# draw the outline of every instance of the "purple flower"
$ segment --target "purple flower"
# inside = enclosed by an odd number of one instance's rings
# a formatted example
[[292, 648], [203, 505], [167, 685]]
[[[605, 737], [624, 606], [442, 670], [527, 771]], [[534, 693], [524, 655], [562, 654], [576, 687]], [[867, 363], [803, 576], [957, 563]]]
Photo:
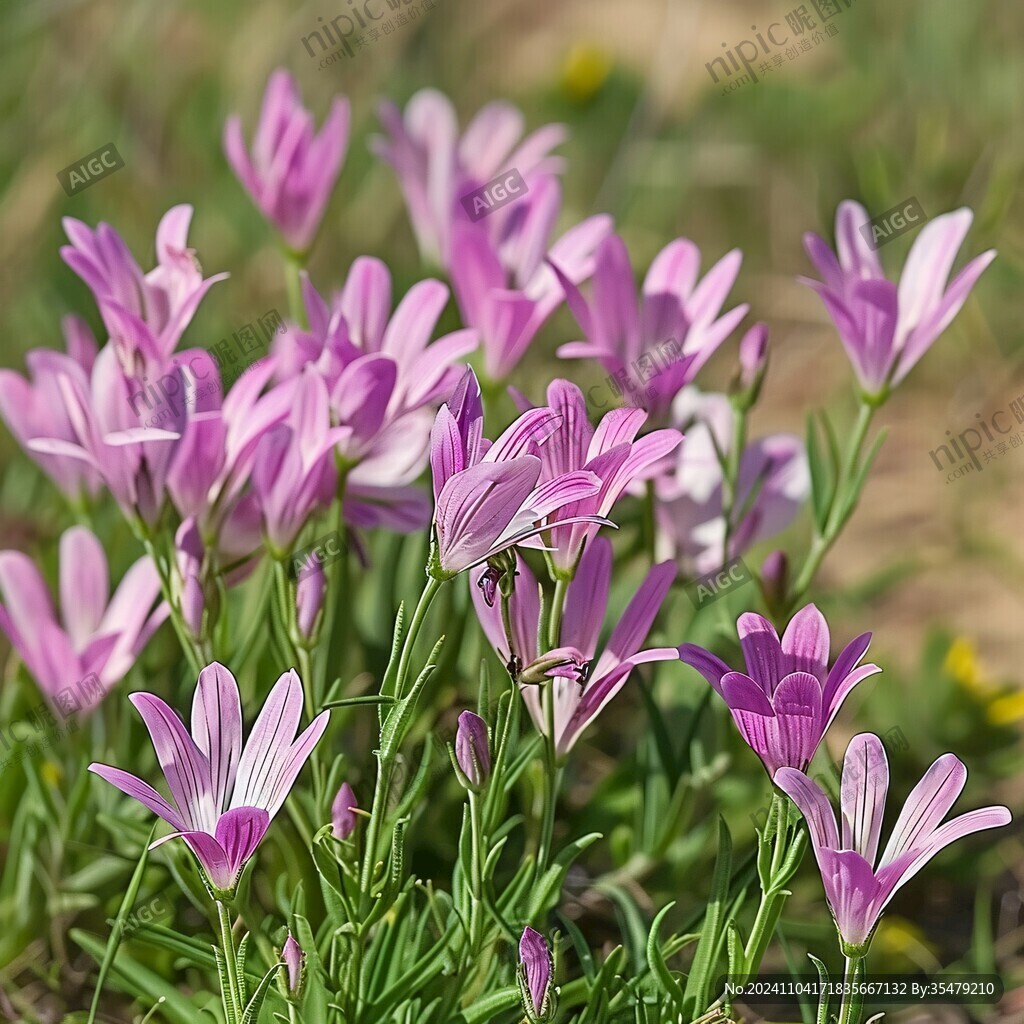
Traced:
[[865, 394], [877, 399], [899, 384], [956, 316], [982, 272], [997, 255], [991, 249], [971, 260], [947, 287], [950, 272], [974, 216], [968, 207], [937, 217], [924, 227], [913, 243], [897, 286], [885, 277], [876, 251], [860, 232], [870, 219], [862, 205], [848, 199], [839, 205], [836, 216], [836, 254], [821, 237], [811, 232], [805, 235], [805, 248], [823, 280], [799, 279], [819, 294], [834, 324]]
[[734, 443], [731, 405], [725, 394], [703, 393], [691, 386], [683, 389], [672, 405], [672, 421], [686, 434], [671, 466], [657, 477], [655, 485], [659, 557], [672, 557], [698, 575], [714, 571], [758, 542], [777, 535], [793, 521], [810, 494], [810, 475], [803, 443], [796, 435], [774, 434], [748, 443], [741, 457], [734, 509], [738, 519], [732, 529], [728, 553], [724, 551], [726, 525], [723, 513], [723, 473], [719, 453], [728, 454]]
[[528, 1019], [534, 1021], [549, 1018], [551, 1009], [551, 983], [553, 971], [552, 955], [546, 940], [539, 932], [528, 926], [522, 934], [519, 949], [520, 962], [519, 977], [521, 994]]
[[109, 593], [108, 563], [99, 540], [83, 526], [68, 528], [59, 541], [59, 618], [44, 580], [33, 562], [19, 551], [0, 551], [0, 590], [4, 603], [0, 607], [0, 626], [50, 702], [64, 712], [78, 710], [67, 702], [76, 700], [71, 688], [89, 675], [96, 674], [105, 694], [125, 676], [154, 632], [170, 613], [166, 603], [154, 608], [161, 588], [157, 573], [149, 558], [140, 559], [128, 571], [111, 599]]
[[335, 837], [342, 840], [347, 840], [356, 827], [358, 816], [355, 812], [358, 805], [354, 792], [348, 782], [344, 782], [339, 789], [332, 804], [332, 829]]
[[790, 767], [779, 768], [773, 782], [794, 800], [806, 819], [828, 902], [847, 956], [864, 956], [879, 918], [895, 893], [947, 845], [976, 832], [1009, 824], [1012, 816], [1005, 806], [991, 806], [975, 810], [942, 823], [966, 785], [967, 767], [953, 753], [944, 754], [933, 763], [906, 801], [883, 853], [878, 855], [889, 777], [884, 747], [877, 736], [865, 732], [852, 738], [845, 755], [841, 785], [841, 832], [826, 794], [802, 772]]
[[[547, 529], [543, 520], [562, 507], [598, 493], [601, 482], [589, 471], [568, 472], [541, 483], [542, 460], [537, 453], [557, 421], [551, 409], [534, 409], [523, 414], [492, 444], [482, 437], [482, 409], [479, 386], [472, 371], [468, 369], [452, 398], [437, 412], [431, 436], [431, 464], [435, 499], [434, 542], [430, 571], [437, 579], [448, 579], [516, 545], [544, 547], [538, 535]], [[607, 521], [588, 514], [584, 521], [602, 523]]]
[[639, 409], [617, 409], [605, 414], [596, 429], [589, 423], [584, 395], [575, 384], [565, 380], [555, 380], [547, 388], [548, 406], [556, 416], [557, 429], [546, 438], [539, 451], [543, 466], [540, 479], [545, 483], [573, 471], [591, 472], [601, 483], [596, 493], [564, 506], [550, 516], [548, 522], [555, 526], [550, 535], [551, 556], [557, 570], [571, 577], [582, 552], [597, 533], [600, 525], [590, 520], [559, 527], [558, 522], [587, 516], [606, 517], [627, 488], [652, 476], [684, 438], [676, 429], [657, 430], [639, 439], [635, 437], [647, 420], [647, 413]]
[[633, 272], [624, 242], [616, 234], [605, 239], [598, 250], [592, 283], [593, 295], [589, 303], [569, 279], [555, 255], [550, 256], [570, 306], [587, 339], [562, 345], [557, 353], [563, 358], [595, 358], [630, 391], [642, 388], [642, 398], [637, 400], [657, 418], [665, 416], [674, 397], [694, 376], [748, 312], [745, 303], [719, 315], [738, 274], [742, 258], [738, 249], [728, 253], [698, 282], [701, 254], [693, 242], [679, 237], [659, 252], [646, 275], [638, 304]]
[[330, 112], [318, 135], [312, 114], [303, 107], [296, 82], [286, 70], [278, 69], [272, 73], [268, 82], [251, 153], [247, 151], [239, 117], [231, 116], [224, 125], [224, 148], [229, 164], [263, 216], [272, 223], [292, 250], [303, 254], [311, 247], [342, 166], [348, 145], [350, 114], [348, 99], [338, 97], [333, 100]]
[[299, 990], [304, 959], [304, 954], [299, 944], [289, 930], [287, 939], [282, 950], [281, 956], [287, 970], [287, 984], [289, 993], [293, 995], [297, 994]]
[[178, 715], [159, 697], [142, 691], [129, 697], [145, 722], [171, 795], [170, 803], [144, 781], [116, 767], [93, 763], [89, 769], [167, 821], [175, 831], [153, 843], [151, 848], [177, 837], [184, 839], [198, 859], [211, 886], [219, 892], [232, 893], [243, 868], [256, 849], [326, 727], [330, 712], [324, 711], [295, 739], [303, 705], [302, 684], [293, 669], [283, 674], [270, 693], [243, 750], [241, 705], [236, 680], [223, 665], [214, 662], [201, 671], [193, 702], [191, 736]]
[[405, 531], [421, 529], [430, 519], [430, 507], [421, 491], [412, 485], [426, 467], [430, 424], [436, 404], [456, 385], [459, 374], [453, 364], [477, 347], [475, 332], [463, 329], [429, 341], [450, 294], [445, 285], [433, 279], [416, 283], [391, 312], [392, 282], [387, 266], [379, 260], [363, 256], [354, 262], [344, 288], [329, 307], [304, 276], [302, 286], [310, 329], [306, 331], [290, 326], [275, 344], [278, 380], [288, 380], [310, 366], [327, 386], [332, 423], [339, 428], [336, 451], [346, 467], [345, 518], [352, 525], [363, 527], [382, 525]]
[[756, 613], [743, 613], [736, 624], [749, 675], [733, 670], [713, 654], [693, 644], [680, 645], [679, 658], [701, 673], [728, 705], [742, 737], [762, 761], [770, 777], [782, 766], [805, 770], [847, 696], [858, 683], [882, 670], [874, 664], [858, 665], [870, 646], [871, 633], [863, 633], [847, 644], [829, 671], [830, 636], [825, 618], [812, 603], [795, 614], [780, 641], [771, 623]]
[[144, 275], [121, 236], [109, 225], [101, 222], [94, 231], [77, 219], [65, 218], [63, 224], [71, 244], [60, 249], [62, 258], [92, 291], [121, 365], [127, 375], [141, 377], [148, 367], [164, 363], [174, 351], [207, 291], [213, 284], [229, 277], [225, 272], [204, 280], [194, 250], [188, 247], [187, 239], [193, 208], [187, 204], [172, 207], [161, 220], [156, 233], [157, 267]]
[[67, 497], [74, 502], [85, 496], [95, 496], [101, 486], [97, 469], [76, 455], [40, 453], [29, 446], [31, 442], [40, 438], [54, 438], [72, 445], [76, 440], [75, 429], [63, 398], [60, 380], [65, 376], [78, 380], [81, 386], [86, 387], [96, 355], [96, 342], [88, 326], [79, 317], [64, 317], [62, 325], [68, 351], [66, 354], [43, 348], [30, 350], [25, 357], [31, 379], [27, 380], [12, 370], [0, 369], [0, 414], [19, 443]]
[[[611, 219], [604, 215], [593, 216], [571, 228], [552, 244], [551, 234], [561, 209], [561, 188], [556, 179], [547, 175], [532, 183], [528, 194], [508, 208], [516, 214], [502, 223], [502, 234], [495, 238], [466, 219], [457, 220], [453, 232], [454, 243], [450, 271], [453, 288], [464, 324], [479, 331], [484, 352], [484, 370], [491, 380], [502, 381], [520, 361], [543, 324], [565, 299], [565, 287], [581, 283], [593, 273], [595, 251], [612, 227]], [[560, 268], [557, 275], [551, 266]]]
[[[506, 102], [493, 102], [482, 108], [460, 136], [456, 113], [450, 100], [436, 89], [422, 89], [411, 97], [403, 114], [392, 102], [381, 102], [378, 113], [387, 137], [375, 137], [371, 144], [374, 152], [392, 166], [399, 181], [422, 258], [448, 270], [451, 265], [453, 225], [467, 217], [458, 200], [503, 172], [518, 169], [532, 190], [535, 177], [560, 173], [564, 160], [549, 153], [565, 139], [565, 127], [557, 124], [546, 125], [523, 139], [524, 121], [521, 111]], [[480, 222], [480, 227], [498, 238], [507, 230], [507, 222], [519, 216], [511, 205], [496, 211]]]
[[455, 751], [458, 767], [471, 787], [478, 790], [486, 784], [491, 772], [491, 760], [486, 722], [479, 716], [470, 711], [463, 711], [459, 717], [455, 743]]
[[537, 729], [546, 735], [548, 730], [539, 676], [547, 676], [544, 685], [553, 687], [555, 746], [560, 756], [568, 753], [582, 732], [621, 689], [635, 666], [655, 661], [676, 660], [679, 655], [675, 647], [641, 650], [676, 574], [671, 562], [657, 565], [649, 573], [615, 625], [599, 658], [596, 653], [607, 606], [612, 572], [612, 549], [607, 538], [598, 537], [586, 548], [573, 581], [568, 586], [558, 648], [549, 652], [541, 643], [542, 629], [540, 586], [527, 564], [519, 559], [515, 588], [508, 604], [512, 630], [511, 649], [503, 627], [500, 600], [490, 607], [477, 583], [483, 571], [476, 572], [472, 594], [478, 618], [495, 652], [510, 668]]

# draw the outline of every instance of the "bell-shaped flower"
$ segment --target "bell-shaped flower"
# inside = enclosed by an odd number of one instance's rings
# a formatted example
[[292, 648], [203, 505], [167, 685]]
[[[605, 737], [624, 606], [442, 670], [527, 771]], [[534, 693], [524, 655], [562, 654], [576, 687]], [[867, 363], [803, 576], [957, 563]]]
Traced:
[[747, 673], [734, 671], [714, 654], [689, 642], [678, 647], [680, 659], [699, 671], [725, 701], [744, 740], [760, 758], [771, 777], [782, 766], [805, 770], [846, 698], [861, 681], [882, 670], [875, 664], [860, 664], [870, 645], [871, 633], [863, 633], [847, 644], [829, 670], [830, 638], [827, 622], [815, 605], [809, 604], [794, 615], [781, 640], [770, 622], [756, 613], [743, 613], [737, 623], [740, 644], [746, 661]]
[[243, 749], [241, 704], [236, 680], [224, 666], [214, 662], [201, 671], [193, 702], [190, 734], [178, 714], [156, 695], [140, 692], [129, 697], [146, 724], [170, 793], [170, 802], [146, 782], [119, 768], [93, 762], [89, 769], [164, 819], [175, 831], [157, 840], [151, 848], [175, 838], [183, 838], [195, 854], [215, 895], [232, 894], [245, 863], [251, 858], [290, 791], [300, 771], [325, 730], [330, 712], [324, 711], [296, 738], [303, 705], [302, 684], [293, 669], [283, 674], [272, 689]]
[[454, 291], [464, 324], [479, 331], [484, 355], [484, 371], [492, 381], [504, 380], [525, 354], [541, 327], [565, 298], [565, 287], [580, 284], [593, 273], [595, 251], [611, 230], [613, 221], [605, 215], [595, 215], [573, 226], [554, 242], [550, 239], [561, 210], [562, 199], [560, 183], [549, 175], [532, 182], [529, 192], [510, 207], [516, 213], [502, 224], [500, 236], [494, 237], [467, 219], [457, 220], [453, 232], [454, 243], [450, 272]]
[[725, 551], [726, 528], [721, 457], [729, 454], [734, 444], [733, 414], [729, 399], [721, 393], [702, 393], [694, 386], [684, 388], [673, 402], [671, 420], [686, 434], [670, 465], [655, 480], [658, 556], [674, 558], [696, 576], [722, 568], [730, 559], [743, 555], [753, 544], [777, 535], [793, 521], [810, 495], [810, 475], [804, 446], [799, 436], [777, 433], [749, 442], [740, 457], [738, 483], [733, 505], [734, 522], [729, 538], [729, 551]]
[[[459, 200], [504, 172], [518, 171], [530, 189], [538, 176], [556, 174], [563, 170], [564, 159], [550, 154], [566, 137], [565, 127], [556, 123], [543, 126], [524, 138], [524, 117], [517, 108], [505, 102], [492, 102], [481, 109], [460, 135], [456, 112], [450, 100], [437, 90], [427, 88], [413, 94], [403, 113], [390, 101], [381, 102], [378, 114], [386, 135], [372, 139], [372, 150], [394, 168], [423, 260], [447, 270], [451, 267], [454, 225], [468, 217]], [[496, 209], [478, 224], [497, 238], [507, 229], [507, 222], [518, 216], [511, 205]]]
[[573, 471], [592, 472], [600, 481], [599, 491], [554, 512], [547, 521], [553, 526], [550, 536], [551, 558], [557, 570], [570, 578], [585, 547], [596, 535], [600, 525], [592, 521], [581, 521], [562, 526], [559, 522], [588, 516], [607, 517], [615, 504], [631, 486], [654, 476], [684, 438], [676, 429], [660, 429], [638, 439], [637, 435], [647, 420], [647, 413], [639, 409], [616, 409], [606, 414], [595, 429], [589, 421], [582, 391], [573, 383], [560, 379], [552, 382], [547, 389], [548, 406], [555, 415], [556, 428], [538, 449], [543, 465], [540, 480], [546, 482]]
[[59, 616], [46, 584], [34, 563], [19, 551], [0, 551], [0, 626], [50, 702], [65, 713], [75, 710], [73, 686], [89, 676], [97, 677], [104, 695], [125, 676], [154, 632], [170, 612], [165, 602], [155, 607], [160, 591], [160, 579], [149, 557], [141, 559], [130, 568], [111, 599], [107, 559], [99, 540], [85, 527], [74, 526], [62, 535], [59, 546]]
[[344, 161], [349, 139], [350, 113], [348, 99], [336, 97], [318, 134], [315, 129], [314, 117], [302, 104], [297, 84], [289, 72], [279, 68], [273, 72], [268, 82], [251, 153], [247, 150], [239, 117], [231, 116], [225, 124], [224, 147], [229, 164], [263, 216], [275, 226], [288, 246], [297, 253], [304, 253], [311, 247]]
[[593, 298], [586, 300], [554, 253], [550, 257], [563, 286], [568, 303], [587, 339], [568, 343], [557, 351], [562, 358], [594, 358], [629, 392], [638, 392], [633, 404], [642, 405], [657, 419], [665, 417], [676, 394], [695, 377], [699, 370], [740, 322], [748, 309], [745, 303], [722, 314], [722, 308], [738, 274], [743, 255], [737, 249], [728, 252], [698, 281], [701, 256], [696, 244], [682, 237], [670, 243], [656, 256], [649, 269], [638, 301], [630, 257], [621, 238], [613, 235], [605, 239], [598, 250], [592, 280]]
[[35, 451], [29, 444], [38, 438], [54, 438], [66, 443], [74, 443], [76, 439], [74, 428], [62, 395], [60, 380], [64, 375], [78, 380], [81, 386], [86, 387], [97, 352], [96, 343], [90, 329], [80, 318], [67, 316], [62, 323], [68, 354], [44, 348], [30, 350], [25, 357], [30, 380], [9, 369], [0, 369], [0, 414], [19, 443], [68, 499], [75, 502], [86, 496], [96, 496], [101, 482], [97, 469], [77, 456], [50, 454]]
[[[474, 573], [472, 594], [476, 612], [491, 645], [520, 685], [520, 691], [538, 731], [548, 735], [544, 688], [552, 686], [555, 746], [559, 755], [567, 754], [583, 731], [622, 688], [636, 665], [679, 659], [676, 647], [641, 649], [675, 577], [675, 567], [669, 562], [653, 567], [615, 625], [599, 657], [597, 651], [608, 602], [612, 570], [612, 552], [609, 540], [599, 537], [584, 551], [577, 574], [567, 589], [558, 648], [549, 652], [541, 640], [546, 624], [542, 619], [540, 586], [526, 562], [519, 558], [514, 589], [508, 603], [512, 637], [505, 634], [500, 600], [489, 606], [479, 585], [483, 570]], [[539, 678], [523, 678], [531, 663], [542, 668], [549, 680], [538, 686]]]
[[187, 204], [172, 207], [161, 220], [156, 233], [157, 267], [144, 275], [118, 231], [103, 222], [94, 230], [74, 218], [65, 218], [63, 224], [71, 245], [61, 248], [61, 257], [92, 291], [124, 372], [140, 378], [148, 365], [165, 363], [177, 346], [207, 291], [213, 284], [228, 277], [226, 272], [204, 280], [193, 249], [188, 247], [187, 239], [193, 208]]
[[983, 271], [997, 255], [991, 249], [972, 259], [949, 284], [949, 275], [974, 217], [971, 209], [963, 208], [932, 219], [913, 242], [897, 286], [886, 278], [874, 246], [861, 231], [871, 221], [866, 210], [858, 203], [847, 199], [838, 206], [836, 217], [836, 252], [831, 250], [825, 240], [813, 232], [805, 235], [805, 248], [823, 280], [799, 279], [819, 294], [834, 324], [864, 393], [876, 401], [900, 383], [956, 316]]
[[880, 917], [896, 892], [949, 844], [981, 830], [1005, 826], [1012, 820], [1008, 808], [997, 805], [971, 811], [943, 823], [966, 784], [967, 768], [953, 753], [944, 754], [931, 765], [905, 802], [884, 851], [878, 856], [890, 773], [882, 743], [875, 734], [865, 733], [853, 737], [847, 749], [842, 770], [839, 825], [826, 793], [802, 772], [789, 766], [778, 769], [773, 782], [796, 803], [806, 820], [827, 898], [846, 956], [864, 957]]

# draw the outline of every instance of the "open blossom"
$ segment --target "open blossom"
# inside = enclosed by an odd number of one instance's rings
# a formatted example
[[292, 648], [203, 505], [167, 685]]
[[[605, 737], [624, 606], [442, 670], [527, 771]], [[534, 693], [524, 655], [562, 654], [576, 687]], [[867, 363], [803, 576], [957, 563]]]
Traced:
[[841, 826], [823, 790], [802, 772], [788, 766], [778, 769], [773, 782], [793, 799], [805, 817], [827, 897], [846, 955], [863, 957], [880, 916], [897, 891], [948, 845], [975, 832], [1010, 824], [1011, 814], [1005, 806], [991, 806], [972, 811], [942, 823], [966, 785], [967, 768], [953, 753], [944, 754], [935, 761], [912, 792], [903, 807], [884, 851], [878, 856], [889, 778], [885, 749], [877, 736], [865, 732], [854, 737], [846, 750], [841, 783]]
[[61, 377], [74, 377], [84, 387], [90, 376], [98, 349], [90, 328], [79, 317], [67, 316], [62, 322], [67, 354], [44, 348], [32, 349], [25, 355], [30, 377], [29, 381], [12, 370], [0, 369], [0, 414], [21, 446], [69, 499], [75, 501], [86, 495], [95, 496], [100, 486], [100, 476], [93, 466], [76, 456], [40, 453], [30, 447], [30, 442], [40, 438], [53, 438], [72, 444], [77, 437], [61, 392]]
[[783, 531], [795, 518], [810, 495], [810, 475], [802, 439], [790, 434], [774, 434], [749, 442], [740, 457], [737, 492], [733, 503], [735, 519], [730, 535], [728, 552], [724, 551], [726, 524], [723, 509], [723, 472], [719, 454], [727, 455], [734, 445], [733, 416], [729, 399], [721, 393], [702, 393], [694, 385], [681, 390], [672, 405], [672, 420], [686, 435], [667, 470], [657, 476], [655, 486], [659, 557], [673, 557], [698, 575], [716, 570], [754, 545]]
[[71, 244], [60, 249], [63, 260], [91, 289], [122, 367], [127, 375], [140, 377], [149, 367], [164, 363], [174, 351], [210, 286], [229, 277], [225, 272], [204, 280], [194, 250], [188, 247], [187, 239], [193, 208], [187, 204], [172, 207], [161, 220], [156, 233], [157, 266], [144, 275], [118, 231], [103, 222], [94, 230], [74, 218], [65, 218], [63, 224]]
[[182, 837], [195, 854], [214, 890], [232, 893], [243, 868], [253, 854], [290, 791], [300, 771], [325, 730], [330, 713], [324, 710], [296, 739], [303, 703], [302, 685], [294, 669], [283, 674], [272, 689], [243, 749], [241, 704], [236, 680], [224, 666], [214, 662], [201, 671], [192, 707], [191, 736], [177, 713], [156, 695], [140, 692], [129, 697], [146, 724], [170, 793], [169, 802], [148, 783], [119, 768], [93, 762], [89, 769], [164, 819], [175, 830], [152, 844], [152, 848], [172, 839]]
[[268, 82], [251, 152], [247, 150], [239, 117], [231, 116], [225, 124], [224, 147], [229, 164], [263, 216], [275, 226], [289, 247], [298, 252], [305, 252], [312, 244], [345, 158], [349, 139], [350, 108], [346, 98], [336, 97], [318, 134], [315, 129], [314, 116], [302, 106], [297, 83], [287, 71], [279, 69], [272, 73]]
[[274, 346], [278, 379], [283, 382], [310, 367], [326, 383], [332, 424], [338, 428], [335, 451], [346, 467], [345, 521], [363, 527], [382, 525], [406, 531], [422, 528], [429, 520], [430, 506], [421, 490], [413, 485], [427, 463], [430, 424], [436, 404], [455, 387], [461, 371], [454, 364], [477, 347], [477, 338], [472, 330], [458, 330], [431, 341], [431, 336], [448, 300], [448, 288], [437, 280], [424, 280], [412, 286], [392, 312], [392, 278], [386, 265], [378, 259], [363, 256], [353, 263], [344, 287], [329, 306], [304, 275], [302, 289], [310, 329], [306, 330], [290, 325]]
[[656, 661], [678, 660], [676, 647], [641, 649], [676, 575], [670, 562], [652, 568], [614, 627], [602, 653], [597, 657], [598, 643], [607, 608], [612, 569], [611, 542], [599, 536], [587, 547], [574, 580], [568, 585], [558, 647], [549, 651], [541, 640], [546, 623], [542, 620], [539, 584], [526, 562], [519, 558], [514, 590], [508, 602], [512, 636], [505, 635], [500, 601], [488, 605], [481, 582], [486, 570], [474, 572], [472, 595], [476, 612], [490, 643], [520, 685], [520, 691], [538, 730], [547, 735], [548, 725], [545, 710], [545, 688], [551, 686], [554, 702], [554, 738], [558, 754], [566, 755], [586, 728], [621, 689], [635, 666]]
[[131, 566], [111, 599], [107, 560], [99, 540], [87, 529], [76, 525], [62, 535], [59, 546], [59, 581], [60, 615], [56, 611], [46, 584], [34, 563], [20, 551], [0, 551], [0, 626], [50, 702], [66, 713], [76, 708], [65, 705], [63, 693], [94, 673], [106, 693], [125, 676], [154, 632], [170, 612], [164, 602], [155, 607], [161, 589], [156, 569], [147, 557]]
[[484, 353], [484, 369], [490, 380], [503, 380], [520, 361], [542, 326], [565, 298], [564, 281], [576, 286], [593, 274], [595, 250], [613, 227], [607, 215], [595, 215], [577, 224], [552, 243], [551, 235], [560, 213], [562, 200], [560, 183], [552, 176], [543, 176], [531, 184], [530, 192], [510, 206], [515, 215], [502, 222], [497, 238], [465, 218], [456, 221], [452, 234], [454, 241], [450, 272], [454, 291], [464, 323], [478, 331]]
[[724, 255], [698, 283], [701, 255], [695, 243], [680, 237], [658, 253], [648, 271], [638, 300], [629, 255], [621, 238], [612, 234], [598, 248], [592, 280], [593, 297], [587, 302], [552, 252], [550, 259], [562, 282], [569, 305], [587, 339], [562, 345], [557, 353], [563, 358], [594, 358], [623, 385], [624, 391], [642, 390], [642, 403], [656, 419], [665, 416], [676, 394], [695, 377], [698, 371], [740, 322], [749, 308], [744, 304], [722, 313], [722, 308], [738, 274], [743, 255], [736, 249]]
[[920, 231], [908, 255], [898, 285], [886, 279], [876, 251], [860, 231], [871, 221], [861, 204], [849, 200], [840, 203], [836, 216], [836, 253], [815, 233], [805, 235], [805, 248], [823, 280], [799, 279], [819, 294], [834, 324], [865, 394], [878, 397], [899, 384], [959, 312], [978, 278], [995, 257], [995, 250], [989, 250], [971, 260], [947, 286], [950, 272], [974, 217], [967, 207], [935, 218]]
[[[451, 268], [453, 224], [467, 217], [459, 199], [506, 171], [517, 170], [532, 189], [535, 177], [560, 173], [564, 161], [550, 152], [565, 139], [565, 127], [554, 123], [542, 127], [523, 139], [524, 119], [520, 110], [505, 102], [493, 102], [480, 109], [460, 136], [455, 109], [450, 100], [436, 89], [422, 89], [412, 96], [403, 113], [390, 100], [381, 102], [378, 113], [386, 135], [372, 140], [373, 151], [395, 169], [422, 258], [445, 269]], [[505, 232], [506, 222], [518, 216], [509, 206], [495, 211], [480, 222], [481, 229], [498, 237]]]
[[[430, 571], [437, 579], [447, 579], [517, 545], [546, 547], [538, 535], [546, 531], [545, 519], [560, 508], [596, 494], [601, 486], [596, 474], [586, 471], [567, 472], [541, 483], [542, 460], [537, 454], [558, 420], [549, 408], [534, 409], [522, 414], [493, 444], [482, 437], [483, 415], [479, 384], [469, 368], [450, 400], [438, 412], [431, 435], [431, 464], [435, 501], [434, 540]], [[591, 514], [579, 518], [592, 523], [608, 522]]]
[[805, 770], [847, 696], [857, 684], [882, 669], [873, 664], [859, 665], [870, 645], [871, 633], [863, 633], [846, 645], [829, 671], [830, 636], [826, 619], [812, 603], [795, 614], [780, 641], [771, 622], [754, 613], [743, 613], [736, 624], [748, 673], [733, 671], [718, 657], [695, 644], [683, 644], [678, 648], [681, 660], [698, 670], [728, 705], [742, 737], [762, 761], [770, 776], [783, 766]]
[[540, 479], [545, 482], [572, 471], [592, 472], [601, 483], [596, 493], [564, 506], [551, 514], [547, 522], [555, 526], [550, 535], [551, 559], [559, 571], [571, 576], [585, 547], [596, 535], [600, 525], [582, 520], [562, 527], [554, 524], [586, 516], [606, 517], [614, 505], [630, 486], [654, 476], [665, 459], [679, 446], [684, 436], [676, 429], [660, 429], [637, 439], [637, 435], [648, 419], [647, 413], [639, 409], [616, 409], [606, 414], [595, 429], [589, 422], [586, 403], [580, 389], [568, 380], [552, 381], [547, 390], [547, 404], [555, 415], [557, 426], [539, 449], [543, 467]]

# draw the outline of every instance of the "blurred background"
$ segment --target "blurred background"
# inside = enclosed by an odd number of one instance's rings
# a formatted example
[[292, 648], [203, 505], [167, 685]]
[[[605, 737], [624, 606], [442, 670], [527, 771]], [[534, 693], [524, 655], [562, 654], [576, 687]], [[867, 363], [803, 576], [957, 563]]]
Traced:
[[[307, 104], [322, 118], [335, 92], [350, 96], [354, 123], [348, 157], [310, 267], [322, 291], [338, 286], [355, 256], [384, 257], [402, 289], [424, 275], [394, 175], [368, 153], [379, 96], [404, 104], [416, 89], [433, 85], [452, 97], [463, 123], [486, 102], [502, 97], [521, 107], [530, 130], [553, 120], [570, 125], [562, 229], [594, 212], [611, 213], [639, 271], [669, 240], [682, 235], [699, 244], [706, 267], [736, 246], [745, 256], [729, 305], [745, 301], [771, 328], [772, 366], [753, 424], [754, 436], [782, 429], [802, 434], [807, 410], [826, 407], [840, 424], [852, 424], [851, 372], [819, 300], [795, 279], [812, 271], [800, 239], [810, 229], [830, 238], [836, 205], [856, 197], [875, 215], [915, 196], [930, 217], [967, 204], [976, 217], [958, 264], [992, 246], [1000, 252], [961, 313], [875, 420], [891, 430], [859, 510], [824, 566], [815, 593], [832, 624], [833, 648], [865, 629], [874, 630], [872, 657], [887, 673], [852, 698], [828, 742], [834, 760], [855, 730], [902, 728], [906, 746], [891, 756], [900, 797], [936, 755], [954, 748], [972, 768], [964, 805], [1001, 800], [1020, 813], [1020, 731], [1024, 716], [1024, 531], [1024, 446], [1013, 448], [964, 477], [950, 480], [928, 455], [947, 439], [1024, 397], [1024, 204], [1020, 195], [1024, 142], [1019, 126], [1024, 64], [1024, 7], [1012, 0], [833, 0], [832, 4], [679, 0], [437, 0], [395, 28], [324, 68], [302, 40], [349, 7], [344, 1], [187, 3], [170, 0], [5, 0], [0, 35], [0, 308], [4, 329], [0, 365], [20, 370], [31, 347], [62, 348], [60, 317], [75, 311], [100, 328], [91, 295], [59, 258], [62, 216], [112, 223], [147, 267], [157, 222], [168, 206], [185, 201], [196, 206], [190, 238], [206, 273], [232, 272], [204, 301], [184, 343], [209, 346], [266, 309], [287, 307], [275, 242], [226, 165], [220, 142], [224, 119], [236, 111], [251, 132], [269, 71], [284, 65], [298, 78]], [[945, 854], [929, 878], [897, 899], [878, 942], [895, 964], [961, 963], [1014, 976], [1023, 934], [1020, 840], [1008, 835]], [[569, 831], [597, 826], [612, 837], [610, 873], [629, 862], [629, 836], [616, 847], [616, 821], [598, 820], [619, 806], [626, 823], [635, 812], [625, 798], [644, 758], [618, 720], [594, 732], [569, 794]], [[50, 551], [67, 518], [51, 488], [3, 429], [0, 433], [0, 547]], [[723, 802], [736, 832], [768, 793], [767, 779], [724, 726], [716, 741], [747, 777], [710, 765], [693, 815]], [[714, 60], [777, 23], [796, 40], [786, 20], [803, 7], [821, 38], [731, 89]], [[674, 868], [635, 884], [636, 903], [645, 909], [704, 890], [708, 833], [701, 827], [668, 858]], [[557, 373], [588, 385], [601, 373], [555, 359], [555, 348], [579, 331], [564, 308], [543, 330], [516, 382], [536, 400], [540, 382]], [[113, 140], [126, 166], [72, 198], [61, 189], [56, 172]], [[628, 927], [623, 905], [579, 877], [580, 911]], [[820, 888], [807, 861], [787, 916], [801, 945], [800, 902], [819, 904]], [[701, 385], [725, 387], [736, 363], [733, 338], [702, 373]], [[662, 704], [683, 714], [704, 694], [688, 673]], [[914, 238], [913, 231], [881, 248], [882, 263], [896, 274]], [[110, 555], [116, 574], [138, 555], [128, 542]], [[1010, 996], [998, 1019], [1024, 1020], [1024, 1001]], [[644, 704], [624, 695], [623, 708], [643, 728]], [[809, 533], [803, 519], [787, 536], [794, 551]], [[981, 890], [960, 883], [982, 872]]]

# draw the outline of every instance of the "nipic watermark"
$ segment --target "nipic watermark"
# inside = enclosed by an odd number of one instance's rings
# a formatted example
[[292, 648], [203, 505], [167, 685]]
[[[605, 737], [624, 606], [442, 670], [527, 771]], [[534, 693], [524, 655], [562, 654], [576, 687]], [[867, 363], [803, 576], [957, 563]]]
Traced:
[[68, 196], [76, 195], [88, 187], [126, 165], [112, 141], [58, 172], [57, 177]]

